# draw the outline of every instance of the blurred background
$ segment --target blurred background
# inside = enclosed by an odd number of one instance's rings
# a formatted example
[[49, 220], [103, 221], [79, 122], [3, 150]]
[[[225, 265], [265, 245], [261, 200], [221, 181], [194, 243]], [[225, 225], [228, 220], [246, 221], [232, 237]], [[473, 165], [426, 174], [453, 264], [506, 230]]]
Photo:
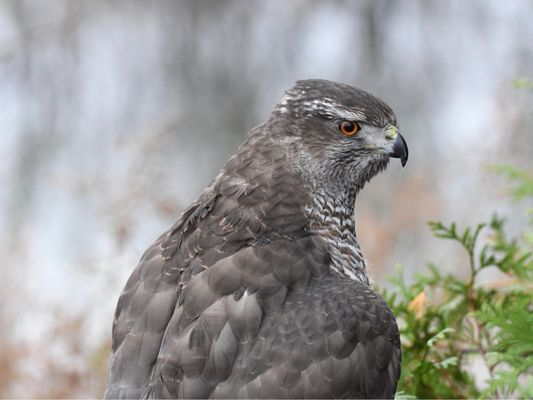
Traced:
[[398, 263], [404, 266], [407, 276], [425, 268], [430, 260], [461, 275], [464, 263], [455, 246], [432, 238], [427, 220], [481, 222], [495, 211], [508, 218], [510, 230], [520, 228], [525, 215], [503, 197], [501, 179], [486, 170], [488, 165], [506, 163], [532, 170], [533, 90], [518, 88], [522, 79], [533, 77], [533, 1], [316, 1], [312, 0], [228, 1], [67, 1], [0, 1], [0, 8], [0, 247], [2, 292], [0, 299], [0, 397], [100, 397], [104, 389], [112, 319], [118, 295], [143, 251], [167, 228], [210, 181], [253, 126], [263, 121], [283, 94], [298, 78], [325, 78], [363, 87], [387, 101], [394, 109], [410, 149], [410, 161], [403, 170], [397, 161], [363, 190], [356, 207], [357, 232], [375, 280], [381, 285]]

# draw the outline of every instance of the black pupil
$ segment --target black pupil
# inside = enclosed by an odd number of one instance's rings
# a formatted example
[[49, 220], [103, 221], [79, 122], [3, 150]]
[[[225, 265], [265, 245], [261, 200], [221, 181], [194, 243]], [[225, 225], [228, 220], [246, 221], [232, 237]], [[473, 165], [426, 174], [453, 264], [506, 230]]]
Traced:
[[347, 121], [344, 121], [342, 125], [343, 130], [346, 132], [351, 133], [355, 131], [355, 124], [351, 122]]

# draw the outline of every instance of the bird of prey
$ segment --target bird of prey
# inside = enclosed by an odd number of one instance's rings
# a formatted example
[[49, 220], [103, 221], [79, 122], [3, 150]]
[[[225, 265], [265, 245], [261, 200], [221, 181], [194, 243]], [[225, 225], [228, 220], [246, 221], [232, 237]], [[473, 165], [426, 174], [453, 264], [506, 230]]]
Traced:
[[112, 342], [106, 398], [393, 398], [399, 377], [401, 354], [398, 326], [386, 302], [372, 290], [362, 252], [356, 240], [354, 210], [357, 194], [370, 179], [387, 166], [391, 157], [398, 158], [404, 166], [409, 155], [406, 143], [398, 131], [396, 118], [390, 107], [378, 98], [361, 89], [325, 80], [301, 80], [289, 89], [266, 121], [249, 132], [249, 136], [200, 196], [181, 216], [178, 221], [145, 252], [119, 298], [112, 330]]

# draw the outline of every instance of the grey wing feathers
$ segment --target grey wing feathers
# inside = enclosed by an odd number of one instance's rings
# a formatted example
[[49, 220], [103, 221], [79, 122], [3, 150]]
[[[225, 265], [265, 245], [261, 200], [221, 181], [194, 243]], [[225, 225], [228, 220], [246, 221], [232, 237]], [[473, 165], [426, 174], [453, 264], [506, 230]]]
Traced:
[[[284, 269], [291, 267], [298, 269], [319, 268], [321, 263], [298, 264], [296, 260], [306, 257], [304, 252], [308, 238], [281, 246], [277, 241], [258, 247], [246, 247], [218, 261], [202, 273], [193, 276], [187, 284], [178, 300], [178, 306], [170, 321], [156, 362], [154, 366], [146, 396], [152, 398], [170, 397], [177, 398], [201, 398], [217, 396], [215, 392], [221, 382], [232, 382], [232, 387], [243, 383], [240, 376], [231, 377], [237, 357], [241, 357], [256, 340], [264, 321], [265, 311], [282, 306], [288, 288], [295, 279], [290, 275], [275, 276], [270, 267], [273, 261], [280, 260], [279, 266]], [[223, 387], [218, 393], [224, 393]]]
[[143, 384], [149, 376], [158, 353], [161, 342], [169, 320], [174, 310], [177, 298], [175, 285], [161, 282], [158, 275], [162, 273], [162, 269], [165, 263], [159, 249], [159, 243], [155, 243], [144, 255], [135, 271], [130, 278], [123, 292], [120, 297], [113, 326], [113, 341], [109, 369], [109, 385], [105, 395], [106, 398], [126, 398], [139, 397]]
[[[400, 353], [398, 330], [392, 314], [386, 304], [365, 285], [329, 278], [320, 280], [314, 279], [326, 261], [313, 252], [312, 237], [295, 241], [280, 241], [254, 248], [248, 247], [218, 261], [205, 271], [192, 277], [178, 298], [176, 290], [172, 296], [163, 289], [154, 298], [159, 297], [159, 304], [144, 301], [140, 289], [135, 291], [140, 298], [131, 300], [125, 315], [140, 315], [122, 341], [120, 351], [114, 350], [115, 378], [120, 384], [114, 392], [111, 385], [106, 396], [159, 398], [254, 397], [304, 397], [387, 398], [393, 396], [399, 375]], [[147, 306], [144, 312], [135, 305], [136, 301]], [[120, 338], [123, 334], [115, 330], [115, 337]], [[123, 297], [129, 299], [127, 289]], [[159, 317], [145, 315], [149, 312]]]
[[397, 326], [390, 310], [382, 299], [365, 286], [354, 283], [336, 283], [332, 286], [321, 283], [312, 284], [306, 291], [295, 292], [287, 296], [283, 311], [266, 315], [253, 346], [236, 359], [232, 375], [215, 390], [213, 397], [266, 398], [393, 398], [400, 373], [401, 353]]
[[[138, 265], [129, 279], [119, 299], [115, 314], [112, 333], [112, 352], [109, 363], [108, 387], [104, 398], [138, 398], [144, 391], [158, 355], [162, 341], [170, 319], [174, 312], [183, 280], [184, 265], [176, 264], [177, 251], [183, 240], [183, 234], [190, 226], [206, 215], [205, 209], [211, 207], [215, 197], [208, 193], [187, 210], [173, 228], [161, 236], [143, 255]], [[179, 258], [183, 261], [183, 256]]]

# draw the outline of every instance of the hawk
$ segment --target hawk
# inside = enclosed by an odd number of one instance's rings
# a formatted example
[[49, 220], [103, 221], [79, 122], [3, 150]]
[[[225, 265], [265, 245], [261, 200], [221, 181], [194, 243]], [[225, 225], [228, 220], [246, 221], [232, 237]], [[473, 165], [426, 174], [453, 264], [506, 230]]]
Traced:
[[409, 155], [406, 143], [398, 131], [395, 115], [389, 106], [364, 90], [325, 80], [303, 80], [287, 91], [266, 122], [252, 129], [248, 137], [201, 195], [181, 216], [178, 221], [145, 252], [119, 298], [112, 330], [112, 342], [106, 398], [390, 398], [394, 396], [400, 373], [401, 352], [398, 328], [394, 316], [385, 301], [373, 291], [367, 273], [366, 263], [356, 239], [354, 216], [354, 205], [358, 193], [371, 178], [386, 167], [391, 157], [399, 158], [404, 166]]

